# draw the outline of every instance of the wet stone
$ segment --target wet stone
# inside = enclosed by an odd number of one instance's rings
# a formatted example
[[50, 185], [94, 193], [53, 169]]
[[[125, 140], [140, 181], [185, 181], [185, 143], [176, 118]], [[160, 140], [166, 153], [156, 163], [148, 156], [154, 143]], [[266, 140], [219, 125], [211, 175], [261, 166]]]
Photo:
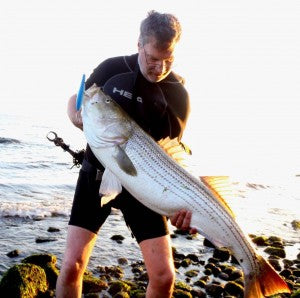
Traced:
[[185, 275], [185, 276], [190, 277], [195, 277], [199, 274], [199, 270], [190, 270], [186, 272]]
[[35, 240], [36, 243], [41, 243], [50, 242], [57, 241], [57, 240], [56, 238], [44, 237], [37, 237]]
[[217, 284], [210, 284], [205, 287], [205, 289], [207, 294], [213, 297], [221, 297], [222, 294], [224, 290], [222, 286]]
[[280, 274], [282, 276], [286, 278], [289, 278], [292, 274], [293, 273], [292, 270], [288, 269], [285, 269], [281, 271]]
[[269, 244], [269, 237], [265, 236], [256, 236], [258, 237], [254, 237], [252, 240], [256, 245], [261, 246], [268, 246]]
[[49, 227], [47, 231], [51, 233], [58, 232], [60, 231], [60, 229], [53, 227]]
[[192, 289], [191, 294], [193, 298], [205, 298], [206, 296], [205, 292], [199, 289]]
[[194, 262], [197, 263], [199, 262], [199, 259], [197, 255], [193, 254], [188, 254], [187, 257], [188, 258]]
[[187, 258], [185, 259], [181, 262], [181, 267], [184, 267], [185, 268], [189, 266], [190, 264], [191, 266], [191, 260]]
[[108, 292], [113, 296], [114, 296], [118, 293], [123, 292], [128, 292], [130, 290], [130, 286], [124, 282], [119, 280], [117, 280], [112, 282], [111, 281], [110, 286]]
[[205, 238], [203, 242], [203, 245], [207, 247], [214, 248], [215, 248], [215, 245], [207, 239]]
[[293, 220], [291, 223], [292, 226], [294, 230], [300, 230], [300, 220]]
[[269, 240], [271, 243], [277, 241], [283, 242], [282, 238], [277, 236], [271, 236], [270, 235]]
[[176, 298], [192, 298], [192, 294], [190, 292], [180, 289], [175, 289], [173, 293], [173, 297]]
[[282, 269], [278, 259], [269, 259], [269, 262], [276, 271], [281, 271]]
[[243, 277], [243, 274], [241, 270], [237, 269], [236, 269], [234, 270], [233, 270], [229, 277], [231, 281], [232, 280], [235, 280], [240, 278]]
[[118, 264], [123, 265], [127, 265], [128, 263], [128, 262], [127, 258], [119, 258], [118, 260]]
[[223, 280], [226, 281], [230, 280], [229, 279], [229, 275], [227, 273], [221, 272], [218, 277]]
[[211, 275], [212, 275], [212, 270], [208, 268], [204, 270], [204, 274], [208, 276]]
[[300, 270], [298, 269], [293, 269], [293, 275], [297, 276], [295, 277], [300, 277]]
[[121, 235], [113, 235], [110, 239], [115, 241], [119, 243], [123, 243], [122, 242], [125, 238]]
[[231, 295], [236, 296], [238, 296], [243, 295], [244, 291], [244, 290], [243, 286], [235, 282], [231, 281], [229, 282], [225, 285], [224, 290], [225, 291]]
[[230, 257], [230, 253], [228, 249], [226, 248], [221, 248], [219, 249], [215, 249], [213, 255], [213, 257], [220, 260], [221, 261], [228, 261]]
[[194, 282], [194, 286], [199, 286], [197, 287], [205, 288], [205, 287], [207, 283], [205, 280], [199, 279], [198, 281]]
[[8, 257], [12, 258], [16, 257], [20, 255], [20, 251], [17, 249], [15, 250], [14, 250], [6, 254]]
[[281, 248], [275, 247], [269, 246], [271, 247], [268, 247], [263, 251], [273, 256], [277, 256], [281, 258], [285, 258], [286, 256], [285, 250]]

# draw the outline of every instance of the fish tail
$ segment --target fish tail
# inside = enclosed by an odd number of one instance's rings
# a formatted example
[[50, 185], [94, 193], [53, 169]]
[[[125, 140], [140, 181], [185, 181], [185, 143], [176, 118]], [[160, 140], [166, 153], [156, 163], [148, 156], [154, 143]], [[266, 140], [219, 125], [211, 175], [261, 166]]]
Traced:
[[245, 278], [245, 298], [262, 298], [267, 296], [271, 296], [280, 293], [289, 293], [291, 292], [287, 284], [283, 279], [267, 261], [261, 256], [257, 256], [259, 268], [258, 273], [254, 276], [251, 277], [247, 276]]

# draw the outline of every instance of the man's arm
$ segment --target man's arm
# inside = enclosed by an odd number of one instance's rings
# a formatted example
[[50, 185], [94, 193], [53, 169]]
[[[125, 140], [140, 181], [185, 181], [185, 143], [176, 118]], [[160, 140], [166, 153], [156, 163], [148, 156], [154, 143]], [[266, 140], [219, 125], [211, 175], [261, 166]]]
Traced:
[[73, 125], [82, 130], [83, 128], [83, 124], [81, 114], [81, 110], [77, 111], [76, 108], [76, 101], [77, 95], [75, 94], [72, 96], [71, 96], [68, 102], [67, 109], [67, 113], [69, 117], [69, 118], [73, 124]]

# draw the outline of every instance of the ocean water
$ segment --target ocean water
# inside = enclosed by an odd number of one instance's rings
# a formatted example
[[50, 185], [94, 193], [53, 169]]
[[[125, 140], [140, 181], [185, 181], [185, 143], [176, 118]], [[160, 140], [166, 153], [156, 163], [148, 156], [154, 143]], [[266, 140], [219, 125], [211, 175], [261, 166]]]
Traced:
[[[72, 203], [73, 195], [79, 169], [72, 166], [72, 158], [69, 154], [46, 139], [48, 131], [55, 131], [74, 150], [84, 149], [85, 142], [82, 134], [70, 125], [64, 112], [59, 113], [54, 109], [45, 110], [42, 106], [29, 113], [24, 113], [20, 110], [13, 109], [0, 112], [0, 243], [1, 247], [0, 260], [0, 276], [11, 266], [32, 253], [50, 252], [57, 256], [59, 267], [63, 254], [67, 230], [68, 219]], [[300, 220], [300, 178], [295, 175], [287, 176], [285, 180], [269, 183], [251, 178], [235, 179], [233, 185], [236, 195], [228, 202], [234, 211], [241, 226], [247, 233], [280, 236], [289, 244], [286, 249], [289, 258], [294, 259], [299, 252], [300, 246], [300, 231], [294, 230], [291, 224], [293, 220]], [[104, 225], [100, 233], [89, 264], [91, 270], [99, 265], [116, 265], [119, 257], [127, 257], [130, 263], [142, 258], [138, 247], [127, 228], [119, 211], [115, 209]], [[199, 235], [196, 240], [190, 241], [180, 237], [173, 240], [175, 247], [183, 253], [203, 252], [202, 242], [203, 238]], [[122, 234], [125, 238], [122, 244], [116, 244], [110, 237], [116, 234]], [[15, 249], [20, 250], [20, 255], [16, 258], [9, 258], [6, 254]], [[51, 237], [53, 242], [36, 243], [36, 237]], [[48, 232], [49, 227], [59, 228], [58, 232], [52, 233]]]

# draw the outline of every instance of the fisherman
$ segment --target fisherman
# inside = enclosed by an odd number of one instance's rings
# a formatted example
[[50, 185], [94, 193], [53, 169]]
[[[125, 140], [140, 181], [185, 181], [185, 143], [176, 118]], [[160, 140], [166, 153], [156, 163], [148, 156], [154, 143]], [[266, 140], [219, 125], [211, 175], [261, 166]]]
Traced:
[[[130, 56], [115, 57], [105, 60], [95, 69], [86, 82], [86, 89], [95, 84], [103, 89], [105, 93], [111, 96], [137, 123], [157, 141], [167, 137], [181, 139], [187, 120], [190, 109], [188, 93], [183, 85], [183, 79], [171, 70], [173, 65], [175, 48], [181, 36], [181, 26], [177, 18], [173, 15], [151, 11], [141, 24], [138, 42], [138, 53]], [[170, 239], [166, 218], [152, 211], [140, 203], [123, 188], [122, 192], [113, 200], [102, 206], [99, 191], [103, 169], [87, 144], [83, 165], [80, 171], [76, 189], [69, 224], [66, 248], [56, 289], [56, 297], [81, 297], [83, 276], [95, 243], [98, 231], [110, 213], [112, 207], [121, 210], [127, 224], [139, 245], [142, 252], [149, 279], [146, 297], [171, 297], [173, 290], [175, 275]], [[182, 209], [171, 218], [171, 223], [181, 229], [190, 229], [191, 212]], [[80, 111], [76, 111], [76, 94], [69, 99], [68, 106], [68, 115], [72, 123], [82, 130], [82, 121]]]

